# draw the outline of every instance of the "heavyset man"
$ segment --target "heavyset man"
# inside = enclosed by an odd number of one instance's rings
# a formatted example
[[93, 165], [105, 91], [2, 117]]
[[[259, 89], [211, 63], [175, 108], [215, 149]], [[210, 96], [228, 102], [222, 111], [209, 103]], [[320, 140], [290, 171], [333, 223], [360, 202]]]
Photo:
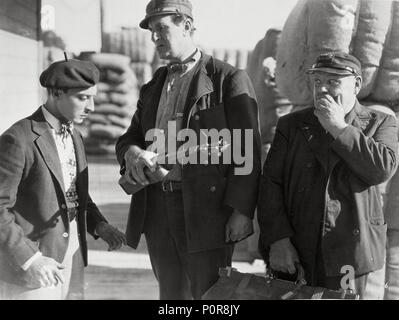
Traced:
[[80, 123], [94, 109], [93, 98], [97, 91], [96, 84], [99, 79], [99, 71], [92, 63], [75, 60], [67, 60], [53, 63], [40, 75], [40, 82], [48, 91], [48, 100], [35, 113], [11, 126], [0, 138], [0, 299], [38, 300], [59, 299], [82, 299], [84, 286], [83, 270], [87, 262], [87, 250], [86, 235], [87, 231], [96, 238], [100, 237], [108, 243], [110, 250], [118, 249], [125, 241], [124, 235], [116, 229], [109, 225], [89, 196], [88, 189], [88, 168], [82, 138], [79, 132], [73, 128], [73, 122]]
[[[337, 290], [351, 285], [362, 298], [367, 296], [367, 279], [369, 274], [382, 268], [384, 261], [387, 229], [382, 209], [378, 185], [389, 179], [397, 168], [397, 123], [393, 116], [363, 107], [356, 98], [361, 88], [362, 79], [360, 62], [353, 56], [338, 51], [319, 55], [314, 66], [308, 70], [313, 87], [314, 107], [290, 114], [280, 119], [272, 146], [265, 164], [261, 184], [258, 216], [260, 227], [260, 246], [266, 249], [268, 262], [273, 270], [292, 275], [299, 263], [303, 266], [308, 284]], [[354, 281], [341, 277], [353, 274]]]
[[[152, 80], [142, 87], [136, 113], [128, 130], [119, 140], [116, 147], [117, 156], [127, 179], [132, 184], [139, 184], [147, 186], [133, 196], [127, 228], [128, 245], [134, 248], [138, 245], [141, 234], [145, 234], [153, 270], [158, 281], [161, 299], [199, 299], [206, 290], [218, 280], [218, 268], [231, 265], [234, 242], [244, 239], [253, 232], [252, 220], [257, 199], [260, 170], [260, 142], [257, 105], [252, 85], [246, 73], [201, 52], [195, 45], [193, 39], [194, 28], [191, 2], [187, 0], [152, 0], [147, 6], [145, 19], [140, 23], [141, 27], [150, 31], [152, 39], [161, 58], [170, 61], [169, 65], [157, 70]], [[167, 163], [164, 167], [165, 176], [162, 182], [150, 184], [143, 168], [155, 169], [154, 153], [146, 149], [154, 142], [145, 138], [147, 133], [153, 129], [163, 130], [167, 141], [173, 141], [180, 145], [176, 135], [184, 128], [192, 129], [199, 140], [203, 129], [232, 130], [250, 130], [250, 141], [245, 141], [243, 133], [239, 151], [245, 151], [246, 145], [251, 151], [247, 160], [252, 162], [252, 171], [242, 175], [236, 173], [238, 165], [234, 160], [229, 164], [213, 164], [204, 162], [196, 164]], [[168, 130], [171, 124], [176, 125], [176, 131]], [[166, 148], [164, 152], [174, 152]]]

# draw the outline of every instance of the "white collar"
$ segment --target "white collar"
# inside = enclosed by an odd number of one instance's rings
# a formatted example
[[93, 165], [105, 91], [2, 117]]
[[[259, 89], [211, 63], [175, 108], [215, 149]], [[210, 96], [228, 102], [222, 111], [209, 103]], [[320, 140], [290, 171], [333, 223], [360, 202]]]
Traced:
[[[41, 108], [46, 121], [49, 123], [49, 124], [57, 133], [60, 132], [62, 123], [61, 122], [61, 121], [52, 114], [46, 109], [44, 105]], [[73, 129], [73, 124], [72, 127]]]

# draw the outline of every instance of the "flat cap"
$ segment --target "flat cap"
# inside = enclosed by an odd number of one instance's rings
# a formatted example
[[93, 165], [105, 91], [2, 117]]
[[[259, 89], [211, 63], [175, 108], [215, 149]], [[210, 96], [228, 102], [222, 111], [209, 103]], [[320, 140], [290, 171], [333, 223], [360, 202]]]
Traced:
[[361, 68], [361, 64], [359, 60], [355, 57], [349, 54], [342, 52], [331, 52], [327, 53], [319, 54], [315, 64], [305, 72], [309, 74], [312, 74], [318, 71], [323, 72], [341, 75], [362, 75]]
[[83, 61], [72, 59], [65, 61], [65, 60], [54, 62], [45, 70], [44, 70], [40, 76], [40, 82], [43, 87], [58, 89], [75, 89], [80, 88], [85, 89], [96, 85], [99, 81], [100, 73], [97, 67], [91, 61]]
[[193, 19], [192, 9], [192, 5], [189, 0], [151, 0], [148, 4], [146, 8], [146, 15], [144, 19], [139, 23], [140, 27], [144, 29], [148, 29], [148, 23], [149, 19], [156, 16], [169, 15], [175, 14], [186, 15], [192, 19]]

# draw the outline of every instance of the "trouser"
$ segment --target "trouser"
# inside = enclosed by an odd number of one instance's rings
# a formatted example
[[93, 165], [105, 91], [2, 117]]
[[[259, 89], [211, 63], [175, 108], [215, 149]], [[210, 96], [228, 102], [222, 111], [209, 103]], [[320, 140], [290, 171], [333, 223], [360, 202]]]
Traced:
[[64, 283], [58, 283], [57, 286], [35, 289], [30, 289], [26, 287], [16, 285], [6, 282], [0, 281], [0, 300], [66, 300], [78, 300], [83, 299], [84, 279], [83, 271], [84, 267], [84, 263], [78, 240], [77, 227], [76, 219], [70, 222], [69, 242], [65, 257], [61, 264], [66, 268], [61, 270], [61, 272], [64, 278]]
[[385, 280], [386, 286], [384, 295], [384, 299], [395, 300], [399, 300], [399, 230], [388, 229], [387, 236], [387, 243], [386, 266], [386, 276]]
[[218, 273], [219, 267], [231, 266], [232, 255], [234, 247], [232, 245], [221, 248], [192, 253], [188, 252], [182, 195], [181, 191], [165, 192], [157, 185], [152, 185], [148, 193], [148, 202], [147, 215], [144, 230], [153, 271], [159, 283], [159, 298], [162, 300], [179, 300], [200, 299], [203, 294], [218, 280]]

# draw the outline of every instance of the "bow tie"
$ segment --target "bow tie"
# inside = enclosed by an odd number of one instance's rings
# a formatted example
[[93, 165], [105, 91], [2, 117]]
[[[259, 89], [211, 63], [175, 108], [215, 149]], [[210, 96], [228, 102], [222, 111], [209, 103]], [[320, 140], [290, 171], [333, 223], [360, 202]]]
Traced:
[[168, 69], [169, 69], [171, 73], [177, 73], [181, 74], [186, 72], [188, 68], [189, 63], [195, 62], [195, 60], [194, 58], [190, 58], [182, 62], [176, 62], [168, 64]]
[[66, 138], [67, 139], [69, 135], [72, 135], [73, 126], [71, 121], [70, 121], [66, 123], [62, 123], [61, 126], [60, 132], [59, 132], [62, 137], [62, 139], [64, 142]]

